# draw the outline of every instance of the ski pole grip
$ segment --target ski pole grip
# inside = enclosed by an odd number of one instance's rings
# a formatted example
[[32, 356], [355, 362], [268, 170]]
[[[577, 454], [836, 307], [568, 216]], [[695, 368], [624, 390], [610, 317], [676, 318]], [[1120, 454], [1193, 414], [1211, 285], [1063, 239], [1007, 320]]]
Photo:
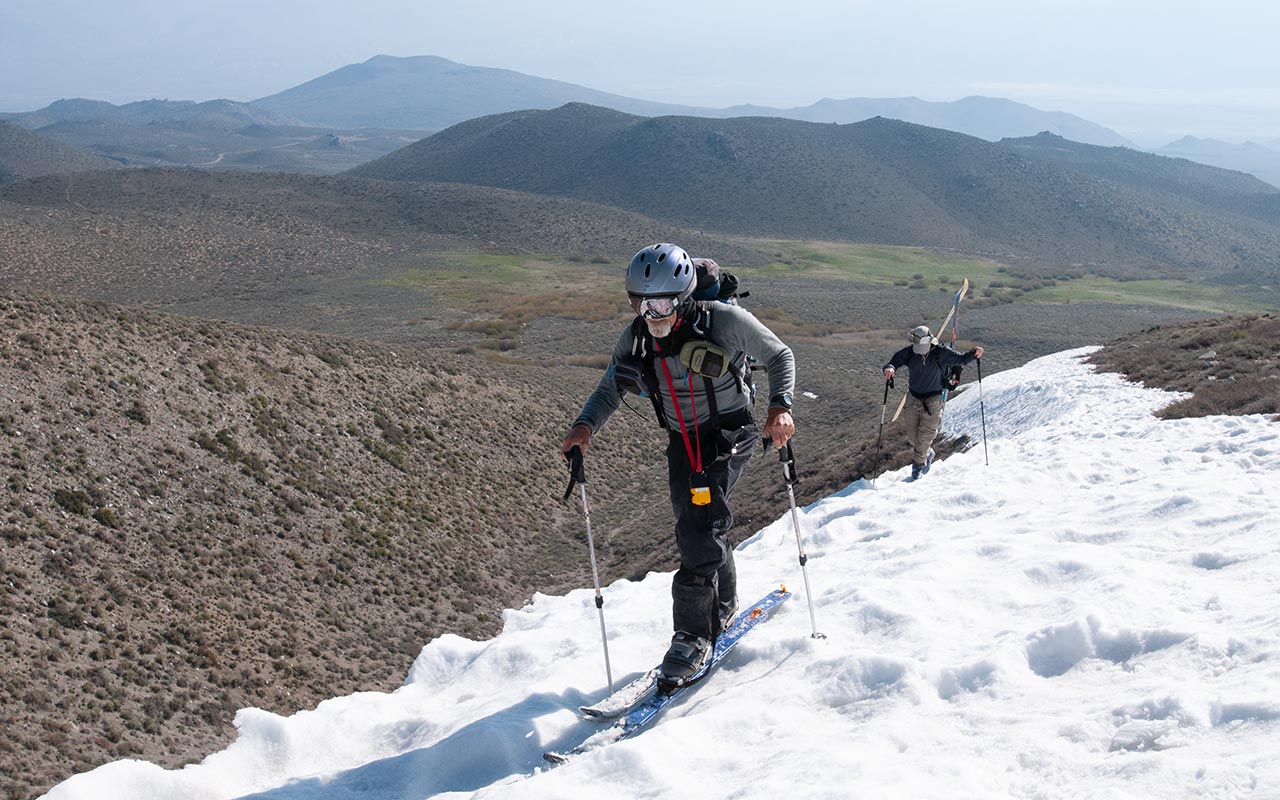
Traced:
[[570, 478], [569, 483], [564, 495], [563, 499], [568, 500], [575, 486], [580, 483], [585, 484], [586, 482], [583, 455], [580, 447], [575, 445], [565, 456], [570, 474]]
[[793, 453], [790, 440], [779, 449], [779, 460], [783, 467], [785, 481], [789, 484], [794, 484], [797, 480]]

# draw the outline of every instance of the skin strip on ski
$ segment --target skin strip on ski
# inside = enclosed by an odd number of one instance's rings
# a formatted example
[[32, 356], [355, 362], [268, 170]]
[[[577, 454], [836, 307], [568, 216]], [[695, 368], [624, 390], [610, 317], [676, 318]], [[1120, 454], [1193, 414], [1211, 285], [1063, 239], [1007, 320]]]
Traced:
[[640, 731], [683, 692], [694, 687], [722, 659], [732, 650], [744, 634], [769, 617], [773, 609], [792, 595], [784, 587], [772, 592], [739, 614], [731, 626], [724, 631], [717, 641], [713, 656], [703, 670], [690, 681], [665, 693], [652, 692], [645, 701], [635, 706], [622, 718], [609, 727], [594, 734], [580, 745], [567, 752], [546, 752], [543, 759], [553, 765], [565, 763], [572, 757], [627, 738]]

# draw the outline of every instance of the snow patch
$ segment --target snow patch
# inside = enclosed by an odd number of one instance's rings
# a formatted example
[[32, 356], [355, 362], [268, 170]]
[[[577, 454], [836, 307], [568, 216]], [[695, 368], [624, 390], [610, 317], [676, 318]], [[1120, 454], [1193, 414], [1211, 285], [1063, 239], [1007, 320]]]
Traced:
[[[980, 439], [984, 403], [988, 446], [953, 455], [922, 481], [904, 484], [905, 470], [854, 484], [801, 510], [812, 596], [806, 597], [788, 507], [736, 550], [740, 591], [750, 599], [785, 581], [797, 595], [745, 640], [704, 683], [667, 708], [654, 728], [554, 770], [544, 769], [542, 752], [571, 749], [601, 728], [575, 710], [608, 694], [598, 618], [591, 589], [534, 598], [521, 609], [504, 612], [502, 634], [484, 643], [446, 635], [424, 646], [399, 690], [336, 698], [285, 717], [247, 708], [236, 717], [239, 736], [229, 748], [178, 770], [125, 759], [67, 779], [45, 795], [51, 800], [262, 800], [371, 800], [436, 797], [500, 800], [593, 797], [664, 798], [690, 793], [688, 777], [672, 765], [698, 763], [698, 785], [740, 800], [810, 797], [1232, 798], [1277, 796], [1280, 762], [1274, 756], [1280, 723], [1280, 547], [1275, 520], [1280, 518], [1280, 428], [1261, 416], [1162, 421], [1152, 413], [1181, 395], [1148, 390], [1080, 363], [1088, 349], [1059, 354], [989, 376], [948, 403], [946, 429]], [[670, 636], [670, 572], [605, 586], [609, 650], [618, 686], [657, 664]], [[810, 639], [809, 602], [827, 639]]]
[[1141, 655], [1164, 649], [1185, 641], [1189, 635], [1166, 630], [1107, 629], [1097, 616], [1090, 616], [1061, 625], [1047, 627], [1030, 636], [1026, 648], [1028, 666], [1039, 676], [1048, 678], [1061, 676], [1086, 659], [1099, 658], [1118, 664], [1123, 664]]

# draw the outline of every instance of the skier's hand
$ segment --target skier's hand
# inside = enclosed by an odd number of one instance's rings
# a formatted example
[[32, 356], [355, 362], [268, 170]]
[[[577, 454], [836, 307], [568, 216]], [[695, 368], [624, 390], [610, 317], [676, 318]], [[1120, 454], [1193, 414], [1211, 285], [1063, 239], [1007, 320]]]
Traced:
[[590, 426], [584, 423], [579, 423], [571, 428], [564, 437], [562, 443], [562, 453], [567, 457], [572, 448], [578, 446], [585, 455], [588, 448], [592, 434]]
[[791, 413], [785, 409], [778, 407], [769, 408], [768, 416], [763, 431], [764, 435], [772, 441], [774, 445], [781, 449], [795, 433], [795, 425]]
[[973, 355], [977, 359], [981, 359], [985, 350], [980, 346], [975, 346], [972, 350]]
[[892, 380], [895, 374], [895, 369], [892, 367], [886, 367], [884, 370], [884, 375], [886, 382]]

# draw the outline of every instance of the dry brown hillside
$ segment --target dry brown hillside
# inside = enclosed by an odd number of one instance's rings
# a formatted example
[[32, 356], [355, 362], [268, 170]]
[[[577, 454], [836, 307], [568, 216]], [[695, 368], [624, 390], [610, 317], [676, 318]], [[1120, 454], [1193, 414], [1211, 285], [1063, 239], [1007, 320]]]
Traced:
[[[495, 631], [501, 609], [520, 605], [531, 593], [591, 585], [580, 511], [559, 501], [566, 477], [557, 447], [628, 319], [620, 275], [635, 244], [672, 238], [738, 269], [785, 256], [769, 244], [675, 229], [638, 215], [575, 201], [458, 185], [144, 170], [29, 181], [0, 189], [0, 567], [5, 624], [0, 712], [13, 735], [0, 741], [0, 794], [31, 797], [66, 775], [130, 754], [171, 766], [226, 746], [235, 709], [252, 704], [287, 713], [357, 689], [397, 686], [417, 649], [443, 632], [483, 637]], [[750, 307], [795, 349], [798, 367], [796, 453], [804, 504], [873, 472], [883, 392], [879, 368], [913, 324], [942, 317], [950, 288], [909, 288], [786, 271], [744, 271]], [[662, 435], [643, 402], [616, 417], [588, 454], [593, 521], [602, 582], [674, 566]], [[1203, 312], [1144, 306], [1014, 303], [966, 310], [963, 335], [987, 347], [990, 372], [1018, 365], [1028, 358]], [[735, 543], [786, 511], [776, 458], [755, 458], [734, 494]], [[879, 468], [902, 464], [903, 431], [889, 425]], [[161, 310], [273, 326], [274, 330], [167, 316]], [[593, 610], [584, 606], [583, 635], [598, 643]], [[127, 307], [51, 297], [41, 291], [126, 303]]]
[[49, 137], [28, 130], [14, 123], [0, 119], [0, 184], [50, 174], [112, 169], [119, 167], [117, 163], [90, 153], [82, 151]]
[[1192, 395], [1161, 410], [1157, 415], [1169, 419], [1219, 414], [1274, 414], [1280, 422], [1280, 317], [1268, 315], [1226, 316], [1147, 328], [1121, 337], [1093, 355], [1090, 360], [1102, 369], [1124, 373], [1130, 379], [1151, 387], [1188, 392]]
[[[557, 591], [589, 583], [577, 509], [559, 502], [564, 472], [555, 447], [569, 409], [547, 375], [468, 357], [177, 318], [134, 309], [0, 291], [0, 528], [0, 599], [5, 619], [0, 697], [6, 735], [0, 743], [0, 795], [30, 797], [70, 774], [120, 757], [139, 756], [172, 766], [227, 744], [235, 709], [255, 705], [286, 714], [352, 690], [395, 688], [421, 645], [445, 630], [482, 637], [498, 630], [498, 609], [520, 605], [534, 590]], [[619, 438], [600, 444], [604, 458], [635, 459]]]

